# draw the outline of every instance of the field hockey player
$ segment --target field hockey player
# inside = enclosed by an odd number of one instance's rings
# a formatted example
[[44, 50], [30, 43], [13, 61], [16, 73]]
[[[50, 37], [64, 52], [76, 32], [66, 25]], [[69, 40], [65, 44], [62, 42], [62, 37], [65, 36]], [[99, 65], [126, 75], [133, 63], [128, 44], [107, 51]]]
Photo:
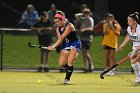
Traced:
[[48, 50], [52, 50], [59, 46], [60, 45], [61, 45], [60, 52], [59, 61], [59, 65], [62, 67], [64, 67], [65, 65], [66, 69], [66, 76], [64, 80], [64, 84], [69, 84], [70, 82], [70, 78], [72, 74], [73, 70], [73, 66], [74, 62], [78, 55], [81, 48], [81, 43], [76, 34], [74, 25], [73, 24], [66, 21], [65, 18], [64, 13], [61, 11], [60, 11], [55, 15], [54, 22], [57, 26], [56, 31], [58, 39], [57, 40], [54, 44], [54, 45], [48, 47]]

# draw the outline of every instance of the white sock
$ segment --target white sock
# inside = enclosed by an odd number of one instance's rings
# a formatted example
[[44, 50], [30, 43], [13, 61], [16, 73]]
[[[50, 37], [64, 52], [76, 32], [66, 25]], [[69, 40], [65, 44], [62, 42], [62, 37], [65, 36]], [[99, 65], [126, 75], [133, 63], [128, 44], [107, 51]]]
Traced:
[[140, 67], [138, 62], [134, 63], [136, 64], [131, 64], [132, 67], [136, 75], [136, 76], [140, 76]]

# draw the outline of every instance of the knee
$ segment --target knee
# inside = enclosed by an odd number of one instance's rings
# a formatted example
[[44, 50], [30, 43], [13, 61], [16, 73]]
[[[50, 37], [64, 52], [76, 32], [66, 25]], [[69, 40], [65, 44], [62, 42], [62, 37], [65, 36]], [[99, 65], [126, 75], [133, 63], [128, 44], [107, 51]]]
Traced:
[[63, 63], [59, 63], [59, 64], [60, 67], [64, 67], [64, 64]]
[[73, 66], [73, 62], [68, 62], [68, 66]]
[[131, 59], [131, 64], [135, 64], [136, 62], [135, 63], [134, 59]]

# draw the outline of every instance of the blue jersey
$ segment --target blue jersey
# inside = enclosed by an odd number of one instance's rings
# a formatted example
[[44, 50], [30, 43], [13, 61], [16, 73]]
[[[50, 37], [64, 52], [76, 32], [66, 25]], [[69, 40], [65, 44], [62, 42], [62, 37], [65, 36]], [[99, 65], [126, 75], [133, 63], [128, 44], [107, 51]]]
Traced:
[[[62, 49], [71, 50], [72, 48], [76, 48], [78, 52], [79, 52], [82, 47], [81, 41], [79, 39], [76, 33], [76, 31], [71, 31], [64, 39], [62, 44], [61, 47], [61, 51]], [[60, 26], [59, 29], [59, 33], [62, 34], [63, 34], [63, 31], [64, 33], [66, 26], [70, 23], [66, 23], [66, 25], [65, 25], [63, 30], [62, 31]]]

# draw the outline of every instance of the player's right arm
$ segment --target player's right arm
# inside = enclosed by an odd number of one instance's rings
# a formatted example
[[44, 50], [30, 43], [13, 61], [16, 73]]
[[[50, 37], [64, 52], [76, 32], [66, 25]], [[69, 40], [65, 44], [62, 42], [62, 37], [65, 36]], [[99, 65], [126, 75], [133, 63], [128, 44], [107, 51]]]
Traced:
[[124, 40], [122, 44], [119, 46], [119, 50], [122, 50], [126, 44], [127, 44], [130, 39], [130, 37], [131, 36], [127, 35]]
[[59, 29], [60, 28], [56, 27], [56, 33], [58, 39], [60, 36]]

